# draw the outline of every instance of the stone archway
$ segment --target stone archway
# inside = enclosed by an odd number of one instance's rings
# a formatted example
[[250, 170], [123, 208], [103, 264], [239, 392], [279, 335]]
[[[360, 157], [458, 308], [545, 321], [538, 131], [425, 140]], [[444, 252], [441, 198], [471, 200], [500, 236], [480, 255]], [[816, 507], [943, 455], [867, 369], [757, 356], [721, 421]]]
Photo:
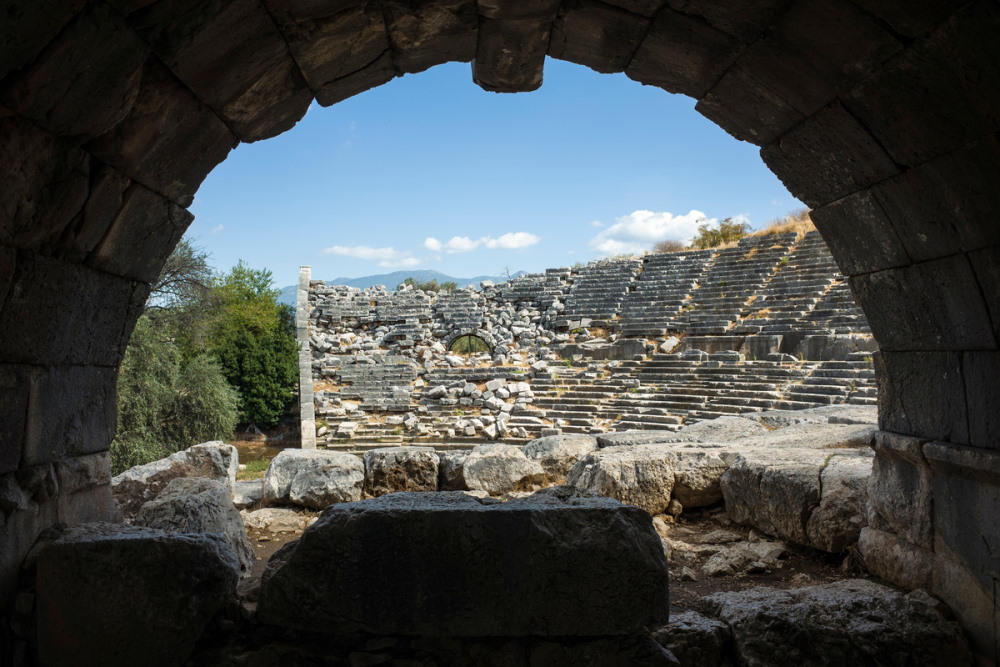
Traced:
[[758, 145], [767, 165], [807, 204], [864, 309], [879, 344], [881, 439], [876, 474], [878, 494], [908, 490], [909, 501], [876, 503], [869, 538], [884, 576], [926, 587], [954, 603], [984, 652], [998, 655], [998, 548], [1000, 413], [1000, 263], [998, 106], [1000, 8], [993, 0], [920, 2], [897, 0], [729, 0], [537, 0], [374, 0], [301, 2], [297, 0], [36, 2], [12, 0], [0, 31], [0, 341], [1, 480], [0, 601], [7, 598], [20, 561], [41, 530], [57, 521], [72, 523], [111, 516], [105, 453], [114, 428], [114, 381], [125, 343], [154, 276], [192, 218], [185, 209], [204, 176], [239, 142], [266, 139], [292, 127], [314, 98], [326, 106], [397, 77], [449, 61], [471, 61], [474, 82], [491, 91], [528, 91], [540, 86], [545, 54], [698, 98], [697, 109], [734, 136]]
[[469, 337], [480, 339], [489, 349], [491, 353], [496, 347], [497, 343], [495, 338], [490, 332], [483, 329], [460, 329], [452, 332], [443, 339], [444, 346], [450, 351], [455, 343], [461, 339]]

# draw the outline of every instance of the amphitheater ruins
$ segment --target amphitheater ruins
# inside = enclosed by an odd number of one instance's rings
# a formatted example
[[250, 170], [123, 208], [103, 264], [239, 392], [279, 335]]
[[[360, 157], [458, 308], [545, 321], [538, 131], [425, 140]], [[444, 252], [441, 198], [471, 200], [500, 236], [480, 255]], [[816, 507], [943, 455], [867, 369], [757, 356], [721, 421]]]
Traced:
[[[51, 631], [39, 648], [41, 664], [114, 664], [130, 652], [162, 648], [176, 659], [235, 585], [240, 563], [231, 548], [207, 537], [95, 522], [115, 520], [107, 448], [114, 432], [116, 370], [151, 282], [192, 215], [186, 209], [205, 176], [239, 143], [264, 140], [291, 129], [314, 100], [327, 105], [447, 61], [471, 62], [473, 82], [497, 93], [532, 91], [540, 86], [546, 55], [696, 98], [696, 109], [733, 136], [761, 147], [761, 158], [812, 211], [830, 251], [862, 309], [879, 350], [870, 352], [877, 391], [878, 430], [860, 545], [870, 572], [908, 589], [923, 589], [952, 610], [984, 665], [1000, 661], [1000, 5], [995, 0], [9, 0], [0, 23], [0, 661], [30, 665], [27, 616]], [[531, 424], [514, 422], [540, 409], [540, 428], [611, 429], [656, 422], [659, 436], [740, 403], [734, 372], [732, 392], [692, 395], [681, 423], [669, 423], [671, 399], [642, 413], [634, 395], [671, 395], [669, 378], [683, 362], [708, 377], [749, 364], [791, 369], [767, 400], [817, 395], [824, 363], [868, 364], [864, 357], [818, 352], [725, 303], [728, 285], [698, 284], [720, 309], [704, 321], [673, 313], [685, 329], [678, 363], [668, 336], [636, 332], [645, 360], [612, 321], [620, 307], [622, 321], [642, 310], [640, 286], [657, 270], [650, 258], [615, 312], [574, 301], [585, 270], [522, 281], [539, 306], [506, 310], [519, 297], [495, 286], [498, 321], [481, 338], [517, 366], [524, 333], [571, 342], [570, 367], [537, 348], [530, 378], [505, 378], [492, 397], [513, 407], [507, 426], [528, 438]], [[665, 581], [647, 515], [604, 498], [576, 498], [561, 491], [512, 502], [416, 501], [404, 494], [335, 505], [297, 549], [287, 549], [273, 565], [315, 564], [331, 530], [424, 526], [441, 541], [413, 540], [411, 595], [387, 618], [399, 620], [415, 601], [439, 600], [428, 592], [454, 591], [454, 576], [485, 580], [464, 558], [480, 543], [462, 542], [449, 516], [496, 538], [499, 528], [551, 527], [552, 548], [573, 542], [554, 526], [579, 521], [589, 540], [576, 554], [611, 582], [633, 577], [603, 598], [636, 602], [624, 621], [602, 615], [598, 628], [574, 614], [577, 632], [598, 633], [590, 644], [538, 600], [547, 636], [527, 648], [493, 637], [473, 647], [477, 656], [533, 656], [534, 664], [581, 663], [613, 647], [649, 659], [649, 643], [624, 645], [614, 637], [662, 622]], [[586, 418], [558, 412], [542, 401], [566, 379], [563, 401], [578, 385], [563, 375], [592, 373], [585, 337], [608, 338], [606, 388]], [[415, 433], [449, 407], [423, 358], [412, 381]], [[182, 642], [131, 606], [141, 592], [193, 593], [169, 616], [174, 628], [193, 629]], [[392, 334], [400, 357], [418, 349], [417, 333], [451, 305], [454, 319], [479, 297], [468, 292], [431, 305], [432, 319], [408, 330], [405, 320], [372, 335]], [[362, 370], [392, 363], [321, 365], [318, 409], [344, 409], [320, 392], [361, 384]], [[411, 632], [479, 633], [496, 614], [474, 604], [445, 627], [413, 624]], [[283, 594], [299, 593], [285, 574], [261, 586], [270, 601], [259, 611], [275, 622], [289, 622]], [[537, 552], [497, 538], [512, 570], [545, 573]], [[599, 608], [601, 588], [558, 579], [562, 600], [575, 598]], [[763, 592], [748, 604], [796, 607], [806, 594]], [[511, 610], [501, 631], [522, 633], [530, 603]], [[94, 644], [138, 618], [155, 630]], [[105, 577], [87, 590], [73, 568], [91, 562]], [[876, 600], [857, 608], [884, 611], [931, 605]], [[545, 287], [563, 290], [563, 313], [550, 317]], [[692, 339], [720, 337], [717, 326], [736, 322], [719, 348]], [[848, 397], [871, 398], [862, 371]], [[107, 567], [112, 552], [127, 555], [133, 570]], [[182, 497], [214, 492], [199, 485], [173, 490]], [[628, 556], [635, 567], [614, 569], [614, 554]], [[720, 616], [737, 614], [725, 599], [716, 603]], [[336, 333], [341, 349], [351, 347], [349, 330]], [[746, 334], [764, 350], [728, 340]]]

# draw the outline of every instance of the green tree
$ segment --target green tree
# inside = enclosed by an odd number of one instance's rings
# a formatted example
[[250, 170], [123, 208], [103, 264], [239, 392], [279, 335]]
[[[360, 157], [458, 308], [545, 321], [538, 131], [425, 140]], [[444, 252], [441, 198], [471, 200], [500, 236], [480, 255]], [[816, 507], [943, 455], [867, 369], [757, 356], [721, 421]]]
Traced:
[[209, 341], [210, 349], [219, 361], [226, 379], [239, 393], [239, 422], [265, 427], [276, 425], [294, 401], [298, 372], [298, 357], [294, 334], [294, 314], [290, 308], [277, 303], [279, 292], [274, 286], [271, 272], [265, 269], [253, 269], [241, 260], [231, 271], [216, 278], [214, 285], [216, 312]]
[[748, 223], [739, 221], [733, 218], [726, 218], [715, 227], [707, 222], [697, 225], [698, 232], [692, 241], [692, 248], [705, 249], [719, 246], [725, 243], [736, 241], [750, 233], [750, 227]]
[[446, 281], [439, 284], [435, 278], [428, 281], [420, 282], [413, 277], [409, 277], [399, 284], [398, 289], [404, 286], [409, 286], [413, 288], [427, 292], [450, 292], [457, 289], [457, 283], [452, 281]]

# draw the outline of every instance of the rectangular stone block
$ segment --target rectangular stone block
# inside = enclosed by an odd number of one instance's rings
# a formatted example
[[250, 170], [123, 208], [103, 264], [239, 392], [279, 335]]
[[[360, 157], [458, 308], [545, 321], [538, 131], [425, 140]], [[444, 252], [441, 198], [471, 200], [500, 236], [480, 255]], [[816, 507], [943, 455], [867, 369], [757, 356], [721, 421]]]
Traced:
[[146, 299], [139, 285], [127, 279], [47, 257], [24, 254], [19, 259], [0, 323], [0, 340], [4, 340], [3, 361], [42, 365], [59, 364], [99, 365], [116, 368], [138, 311]]
[[812, 116], [763, 149], [761, 155], [765, 162], [784, 184], [809, 206], [815, 208], [858, 191], [896, 174], [898, 170], [895, 164], [866, 129], [840, 103], [833, 103]]
[[836, 260], [842, 273], [849, 276], [909, 265], [911, 261], [892, 223], [869, 191], [865, 190], [851, 195], [811, 211], [810, 216]]
[[89, 192], [81, 213], [74, 220], [58, 241], [60, 258], [73, 262], [82, 262], [85, 258], [102, 240], [115, 217], [121, 208], [123, 195], [131, 182], [128, 177], [112, 167], [91, 156]]
[[968, 253], [970, 259], [989, 311], [996, 339], [1000, 344], [1000, 246], [993, 247]]
[[490, 19], [517, 20], [532, 19], [544, 22], [552, 22], [560, 8], [560, 0], [524, 0], [514, 3], [503, 0], [477, 0], [478, 12], [482, 17]]
[[391, 51], [385, 51], [376, 60], [357, 71], [335, 80], [325, 85], [316, 91], [316, 101], [323, 106], [329, 106], [383, 84], [391, 80], [398, 75], [394, 65]]
[[967, 4], [967, 0], [856, 0], [856, 4], [883, 20], [897, 32], [908, 37], [918, 37], [926, 34], [942, 23], [953, 13], [962, 6]]
[[944, 554], [935, 554], [932, 580], [928, 590], [947, 604], [969, 637], [974, 648], [984, 659], [979, 664], [990, 666], [1000, 663], [1000, 616], [1000, 582], [995, 581], [985, 587], [973, 573], [962, 563]]
[[68, 456], [77, 456], [106, 451], [114, 435], [116, 424], [117, 396], [116, 391], [117, 373], [115, 368], [91, 366], [54, 366], [34, 369], [30, 378], [30, 394], [27, 412], [25, 441], [22, 465], [36, 465], [58, 461]]
[[199, 101], [157, 61], [151, 59], [145, 67], [139, 94], [129, 114], [117, 127], [87, 144], [87, 150], [125, 174], [182, 206], [189, 206], [193, 200], [193, 195], [207, 174], [238, 144], [238, 139], [219, 119], [212, 110]]
[[155, 3], [130, 15], [128, 21], [150, 45], [163, 62], [190, 90], [219, 114], [242, 141], [251, 142], [275, 136], [291, 128], [305, 113], [312, 100], [312, 95], [289, 52], [288, 46], [264, 7], [257, 2], [234, 2], [195, 0], [173, 0]]
[[570, 2], [564, 2], [553, 27], [547, 53], [555, 58], [581, 64], [603, 73], [611, 73], [623, 71], [631, 59], [650, 23], [648, 19], [593, 0], [577, 0]]
[[997, 386], [1000, 381], [1000, 351], [969, 351], [962, 354], [962, 367], [969, 422], [969, 442], [972, 446], [1000, 450], [1000, 394], [997, 390]]
[[122, 206], [101, 243], [88, 257], [86, 264], [97, 269], [136, 280], [151, 283], [156, 280], [165, 261], [179, 241], [194, 217], [191, 213], [140, 184], [134, 184], [125, 192]]
[[861, 529], [858, 547], [868, 571], [900, 586], [913, 589], [918, 588], [928, 589], [933, 584], [934, 554], [909, 543], [893, 534], [877, 530], [869, 526]]
[[55, 467], [61, 493], [73, 493], [97, 486], [106, 486], [110, 484], [111, 478], [111, 467], [109, 451], [103, 451], [92, 454], [66, 458], [55, 463]]
[[473, 81], [485, 90], [493, 92], [529, 92], [540, 88], [547, 44], [552, 22], [547, 20], [528, 19], [520, 20], [502, 20], [480, 19], [476, 55], [472, 65]]
[[103, 4], [93, 4], [84, 12], [76, 16], [56, 38], [46, 46], [32, 63], [7, 80], [0, 88], [0, 97], [7, 106], [58, 135], [94, 136], [112, 128], [126, 116], [138, 89], [143, 63], [150, 48], [129, 28], [115, 11]]
[[10, 513], [0, 513], [0, 600], [8, 600], [15, 589], [25, 556], [37, 540], [40, 533], [58, 521], [58, 500], [53, 498], [41, 503], [30, 501], [22, 508], [16, 509]]
[[24, 440], [29, 390], [28, 383], [28, 369], [24, 367], [0, 365], [0, 406], [3, 406], [4, 416], [0, 424], [0, 475], [14, 471], [18, 468], [21, 459]]
[[850, 277], [850, 284], [859, 304], [865, 312], [870, 326], [883, 350], [943, 350], [990, 349], [996, 346], [990, 319], [969, 260], [963, 254], [904, 267]]
[[664, 0], [608, 0], [608, 4], [616, 6], [626, 10], [643, 16], [652, 17], [666, 4]]
[[86, 200], [89, 187], [89, 157], [70, 142], [39, 128], [15, 113], [0, 107], [0, 183], [3, 183], [4, 193], [0, 206], [0, 240], [26, 248], [55, 245], [73, 219], [81, 210]]
[[58, 506], [59, 522], [71, 525], [101, 521], [115, 521], [116, 508], [109, 483], [104, 485], [94, 486], [73, 492], [62, 492], [57, 499]]
[[713, 0], [668, 0], [667, 4], [676, 11], [703, 17], [714, 27], [735, 37], [751, 40], [769, 27], [786, 8], [789, 3], [784, 0], [733, 0], [723, 3]]
[[923, 456], [922, 447], [928, 441], [918, 438], [881, 431], [876, 434], [874, 450], [876, 454], [869, 483], [868, 518], [869, 525], [874, 529], [893, 534], [909, 543], [929, 551], [933, 550], [934, 531], [933, 518], [934, 496], [930, 475], [930, 469]]
[[664, 8], [657, 15], [625, 72], [628, 77], [647, 85], [653, 85], [673, 93], [680, 93], [700, 99], [715, 83], [722, 74], [734, 61], [738, 53], [738, 44], [735, 39], [692, 17]]
[[453, 61], [468, 62], [475, 57], [477, 45], [478, 19], [476, 3], [468, 0], [448, 0], [435, 2], [430, 0], [383, 0], [382, 4], [396, 71], [403, 73], [416, 73], [445, 62]]
[[921, 438], [945, 440], [958, 443], [968, 443], [968, 420], [959, 352], [891, 352], [883, 350], [876, 358], [876, 372], [879, 395], [879, 425], [883, 430], [910, 434]]
[[31, 62], [86, 5], [86, 0], [7, 0], [5, 4], [6, 20], [0, 26], [0, 81], [10, 72], [21, 68]]

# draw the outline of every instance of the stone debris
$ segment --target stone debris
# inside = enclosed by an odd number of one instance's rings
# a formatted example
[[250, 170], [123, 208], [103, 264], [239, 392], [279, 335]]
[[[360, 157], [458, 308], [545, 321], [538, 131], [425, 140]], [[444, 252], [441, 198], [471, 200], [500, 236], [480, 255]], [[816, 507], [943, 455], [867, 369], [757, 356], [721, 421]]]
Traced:
[[236, 481], [233, 499], [233, 503], [238, 510], [251, 508], [261, 502], [263, 491], [263, 478], [259, 479], [244, 481]]
[[547, 436], [533, 440], [523, 447], [523, 451], [526, 457], [538, 463], [544, 470], [549, 482], [557, 485], [565, 483], [566, 477], [572, 468], [581, 457], [597, 449], [597, 440], [592, 436], [581, 434], [566, 434]]
[[196, 445], [154, 462], [132, 468], [112, 478], [112, 490], [116, 501], [121, 508], [126, 522], [131, 521], [146, 502], [154, 499], [173, 479], [196, 477], [218, 480], [226, 486], [231, 497], [234, 493], [238, 466], [238, 453], [235, 447], [218, 441], [212, 441]]
[[297, 541], [283, 548], [269, 563], [261, 584], [258, 613], [263, 622], [331, 634], [360, 631], [378, 634], [466, 637], [519, 636], [586, 637], [641, 634], [645, 628], [664, 624], [667, 613], [667, 573], [660, 542], [644, 512], [609, 499], [580, 497], [563, 487], [516, 501], [479, 500], [460, 492], [397, 493], [355, 503], [331, 506]]
[[264, 477], [262, 501], [266, 504], [289, 502], [316, 509], [321, 509], [332, 503], [358, 500], [362, 497], [365, 479], [364, 464], [359, 457], [343, 453], [319, 450], [299, 450], [285, 449], [272, 460]]
[[171, 481], [155, 499], [144, 504], [135, 520], [135, 524], [174, 533], [212, 533], [220, 535], [238, 557], [242, 574], [248, 574], [254, 562], [254, 555], [240, 514], [234, 505], [225, 486], [218, 481], [202, 478], [178, 478]]
[[528, 459], [520, 448], [511, 445], [497, 444], [485, 444], [476, 446], [468, 455], [463, 466], [464, 481], [470, 490], [480, 490], [496, 495], [523, 490], [531, 490], [543, 484], [545, 479], [545, 471], [539, 464]]
[[304, 530], [316, 520], [315, 515], [290, 508], [265, 508], [260, 510], [240, 512], [247, 530], [263, 531], [274, 533], [296, 533]]
[[369, 496], [376, 496], [401, 491], [438, 491], [439, 464], [440, 456], [430, 447], [390, 447], [370, 450], [364, 454], [365, 484], [365, 493]]
[[694, 611], [687, 611], [679, 614], [672, 614], [670, 623], [653, 633], [654, 639], [675, 655], [683, 667], [718, 667], [729, 664], [727, 657], [727, 649], [732, 637], [732, 633], [726, 624], [716, 619], [710, 618]]

